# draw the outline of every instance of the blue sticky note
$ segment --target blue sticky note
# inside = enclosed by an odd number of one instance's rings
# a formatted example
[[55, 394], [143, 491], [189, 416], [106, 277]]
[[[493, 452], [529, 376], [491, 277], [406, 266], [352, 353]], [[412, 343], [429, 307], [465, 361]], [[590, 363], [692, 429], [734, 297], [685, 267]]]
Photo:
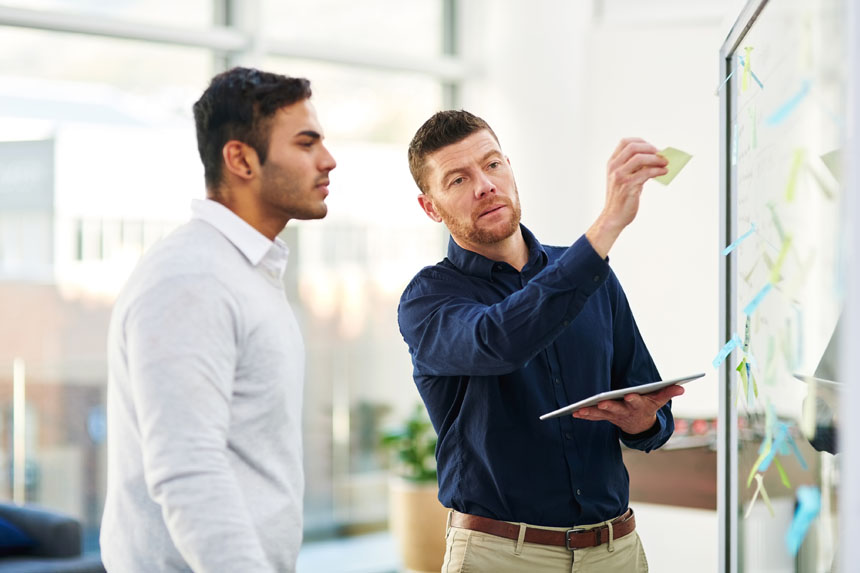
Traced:
[[756, 229], [755, 223], [752, 223], [750, 229], [725, 248], [721, 253], [723, 255], [727, 255], [740, 245], [741, 241], [742, 242], [753, 233]]
[[735, 347], [742, 346], [743, 342], [736, 332], [731, 339], [726, 343], [712, 362], [713, 365], [716, 369], [721, 364], [732, 351]]
[[772, 288], [772, 283], [767, 283], [755, 296], [749, 304], [744, 308], [743, 312], [749, 317], [757, 308], [768, 293]]
[[797, 490], [797, 506], [793, 520], [786, 534], [785, 540], [787, 548], [792, 556], [796, 555], [802, 543], [811, 524], [817, 516], [820, 511], [821, 503], [821, 496], [820, 491], [817, 487], [809, 486], [800, 486]]
[[[751, 75], [754, 80], [759, 86], [762, 90], [764, 88], [763, 84], [760, 80], [756, 75], [754, 71], [750, 70]], [[738, 55], [740, 64], [740, 67], [745, 67], [745, 62], [743, 56]]]
[[808, 94], [811, 88], [811, 81], [805, 80], [798, 91], [772, 114], [766, 118], [765, 123], [770, 126], [778, 125], [786, 119]]

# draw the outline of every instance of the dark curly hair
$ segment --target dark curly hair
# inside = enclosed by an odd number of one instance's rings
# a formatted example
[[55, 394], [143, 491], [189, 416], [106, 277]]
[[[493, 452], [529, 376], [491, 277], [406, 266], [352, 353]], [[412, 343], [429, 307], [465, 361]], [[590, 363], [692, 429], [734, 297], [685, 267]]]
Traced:
[[497, 137], [486, 121], [464, 110], [447, 110], [438, 112], [432, 116], [418, 129], [409, 146], [408, 153], [409, 166], [414, 180], [423, 194], [427, 192], [426, 182], [424, 181], [426, 162], [428, 156], [438, 150], [461, 141], [476, 132], [486, 129], [498, 141]]
[[223, 167], [222, 152], [223, 147], [229, 140], [237, 140], [247, 144], [255, 150], [262, 165], [266, 160], [272, 124], [271, 119], [278, 109], [311, 97], [310, 81], [303, 78], [295, 78], [244, 67], [236, 67], [215, 76], [200, 98], [193, 106], [199, 152], [204, 167], [206, 186], [212, 192], [221, 184]]

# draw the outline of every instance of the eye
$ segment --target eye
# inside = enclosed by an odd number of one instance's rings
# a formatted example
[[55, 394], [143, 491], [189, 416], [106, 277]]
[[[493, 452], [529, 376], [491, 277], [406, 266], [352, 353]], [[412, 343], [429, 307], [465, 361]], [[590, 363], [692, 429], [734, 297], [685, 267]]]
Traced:
[[449, 183], [449, 186], [455, 186], [459, 185], [463, 183], [464, 179], [463, 177], [458, 177], [454, 179]]
[[493, 169], [495, 169], [501, 166], [501, 162], [497, 160], [495, 160], [488, 165], [488, 168]]

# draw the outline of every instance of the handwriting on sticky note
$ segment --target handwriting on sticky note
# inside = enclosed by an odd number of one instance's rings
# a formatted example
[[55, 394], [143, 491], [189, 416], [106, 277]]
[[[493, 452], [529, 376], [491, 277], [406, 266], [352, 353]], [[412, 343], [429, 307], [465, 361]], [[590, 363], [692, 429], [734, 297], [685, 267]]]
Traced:
[[667, 164], [668, 173], [664, 175], [654, 178], [654, 180], [662, 184], [667, 185], [671, 182], [692, 157], [692, 155], [678, 149], [671, 147], [667, 147], [657, 153], [667, 159], [669, 163]]

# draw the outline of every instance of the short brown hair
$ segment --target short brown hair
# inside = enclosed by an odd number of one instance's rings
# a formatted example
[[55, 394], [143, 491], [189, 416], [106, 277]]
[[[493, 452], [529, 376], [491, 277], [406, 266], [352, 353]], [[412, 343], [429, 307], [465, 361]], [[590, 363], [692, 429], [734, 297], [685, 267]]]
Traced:
[[447, 110], [438, 112], [431, 117], [418, 129], [409, 146], [408, 153], [409, 167], [414, 180], [422, 193], [427, 193], [427, 185], [424, 180], [427, 156], [443, 148], [456, 143], [481, 130], [487, 130], [498, 143], [498, 139], [493, 131], [486, 121], [464, 110]]
[[265, 72], [251, 68], [236, 67], [215, 76], [200, 98], [193, 106], [199, 151], [204, 167], [206, 186], [213, 191], [221, 183], [223, 167], [222, 150], [227, 141], [235, 139], [249, 145], [256, 151], [261, 165], [266, 162], [272, 125], [271, 119], [279, 109], [311, 97], [310, 82], [306, 79]]

